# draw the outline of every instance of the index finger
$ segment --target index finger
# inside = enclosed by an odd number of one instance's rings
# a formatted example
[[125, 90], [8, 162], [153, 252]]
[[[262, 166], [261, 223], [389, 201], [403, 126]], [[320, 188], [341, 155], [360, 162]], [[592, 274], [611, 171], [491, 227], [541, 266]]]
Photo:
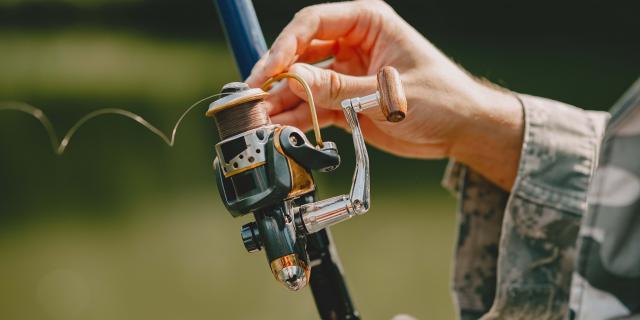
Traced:
[[246, 81], [250, 85], [257, 86], [271, 77], [282, 72], [295, 62], [296, 58], [304, 53], [306, 49], [313, 39], [328, 40], [334, 40], [345, 36], [354, 31], [359, 24], [366, 25], [365, 20], [371, 17], [365, 13], [365, 8], [360, 1], [347, 2], [323, 4], [307, 7], [298, 12], [293, 19], [284, 29], [275, 41], [269, 51], [254, 68]]

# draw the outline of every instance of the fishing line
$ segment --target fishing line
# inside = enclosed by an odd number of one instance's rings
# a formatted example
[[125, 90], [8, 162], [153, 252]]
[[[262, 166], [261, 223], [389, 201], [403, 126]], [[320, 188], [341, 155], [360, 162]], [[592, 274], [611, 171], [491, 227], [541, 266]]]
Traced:
[[[52, 148], [55, 154], [62, 155], [66, 150], [73, 136], [88, 121], [103, 115], [118, 115], [133, 120], [161, 139], [170, 147], [174, 146], [177, 131], [183, 119], [197, 106], [206, 101], [225, 94], [226, 93], [218, 93], [199, 100], [184, 111], [178, 119], [174, 126], [170, 137], [162, 131], [137, 114], [123, 109], [115, 108], [104, 108], [89, 113], [81, 118], [67, 131], [62, 140], [58, 139], [57, 133], [50, 120], [42, 110], [25, 102], [0, 102], [0, 111], [16, 111], [28, 114], [37, 119], [42, 125], [49, 136]], [[244, 130], [249, 127], [255, 127], [270, 122], [269, 116], [263, 106], [257, 108], [249, 106], [233, 108], [234, 111], [216, 118], [220, 133], [223, 138]], [[314, 101], [311, 89], [305, 80], [295, 73], [282, 73], [269, 79], [263, 84], [262, 88], [267, 91], [274, 82], [287, 78], [294, 79], [304, 88], [307, 98], [317, 145], [323, 146], [321, 134]]]
[[245, 103], [226, 110], [220, 111], [213, 116], [220, 136], [222, 140], [226, 139], [237, 134], [266, 125], [271, 122], [270, 118], [265, 108], [263, 103]]
[[152, 133], [162, 139], [169, 147], [174, 147], [175, 141], [176, 133], [182, 121], [191, 111], [202, 103], [221, 95], [222, 94], [215, 94], [197, 101], [184, 111], [175, 124], [170, 137], [162, 131], [137, 114], [123, 109], [115, 108], [110, 108], [100, 109], [89, 113], [81, 118], [67, 131], [62, 140], [59, 140], [56, 132], [50, 120], [42, 110], [24, 102], [0, 102], [0, 111], [16, 111], [25, 113], [35, 118], [41, 123], [48, 135], [54, 152], [58, 155], [62, 155], [67, 148], [72, 138], [79, 129], [88, 121], [103, 115], [116, 115], [128, 118], [136, 122], [144, 127]]

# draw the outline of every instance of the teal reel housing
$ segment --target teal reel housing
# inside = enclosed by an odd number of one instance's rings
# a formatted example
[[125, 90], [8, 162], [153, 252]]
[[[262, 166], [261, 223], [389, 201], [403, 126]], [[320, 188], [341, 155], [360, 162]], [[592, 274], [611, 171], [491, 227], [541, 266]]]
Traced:
[[[267, 94], [259, 89], [249, 89], [244, 83], [232, 83], [225, 86], [222, 91], [223, 97], [211, 105], [207, 114], [215, 117], [218, 122], [222, 141], [216, 145], [216, 156], [214, 166], [219, 193], [227, 210], [236, 218], [253, 212], [256, 221], [243, 226], [241, 232], [242, 240], [249, 253], [264, 249], [275, 278], [291, 290], [298, 290], [306, 285], [310, 276], [309, 259], [306, 249], [306, 232], [302, 223], [296, 223], [294, 214], [288, 209], [292, 206], [313, 202], [316, 188], [311, 170], [331, 171], [340, 165], [340, 157], [334, 143], [328, 142], [324, 143], [322, 148], [313, 147], [302, 132], [295, 127], [274, 125], [259, 115], [252, 115], [249, 111], [256, 110], [260, 113], [264, 112], [263, 99]], [[232, 118], [224, 113], [242, 113], [244, 118], [254, 116], [254, 122], [233, 123], [233, 130], [222, 130], [219, 124]]]

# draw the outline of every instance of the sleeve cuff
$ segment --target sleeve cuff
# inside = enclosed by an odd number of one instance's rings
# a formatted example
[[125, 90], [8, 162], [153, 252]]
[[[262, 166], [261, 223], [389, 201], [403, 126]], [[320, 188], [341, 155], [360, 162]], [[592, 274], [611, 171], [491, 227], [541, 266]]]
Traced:
[[445, 170], [444, 176], [441, 182], [441, 185], [450, 192], [456, 196], [460, 191], [464, 180], [465, 166], [454, 159], [451, 159], [448, 164]]
[[523, 145], [517, 177], [511, 192], [514, 196], [521, 197], [536, 203], [579, 214], [585, 211], [587, 204], [586, 200], [589, 182], [597, 163], [599, 146], [608, 116], [605, 112], [589, 112], [557, 101], [526, 95], [517, 95], [523, 105], [525, 117], [525, 128]]

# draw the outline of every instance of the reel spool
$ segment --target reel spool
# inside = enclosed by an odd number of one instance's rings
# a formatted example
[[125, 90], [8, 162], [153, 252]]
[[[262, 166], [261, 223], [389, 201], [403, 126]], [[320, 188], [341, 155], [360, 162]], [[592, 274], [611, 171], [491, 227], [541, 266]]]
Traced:
[[269, 94], [260, 89], [250, 89], [247, 84], [240, 82], [234, 82], [225, 85], [221, 91], [222, 98], [212, 104], [206, 114], [206, 116], [214, 118], [221, 140], [223, 140], [240, 133], [263, 126], [270, 124], [271, 122], [263, 103], [260, 102]]

